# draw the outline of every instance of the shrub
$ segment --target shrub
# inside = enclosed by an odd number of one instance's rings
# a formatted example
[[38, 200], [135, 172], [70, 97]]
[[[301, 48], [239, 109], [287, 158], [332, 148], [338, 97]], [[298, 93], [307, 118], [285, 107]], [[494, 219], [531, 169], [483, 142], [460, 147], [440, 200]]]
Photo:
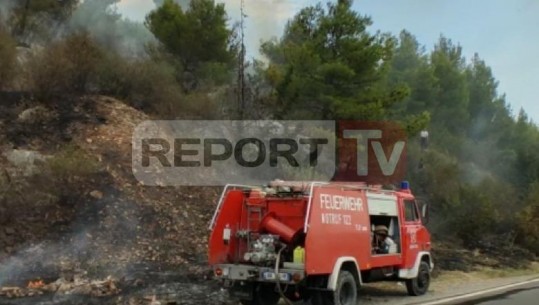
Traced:
[[[210, 94], [195, 92], [186, 96], [179, 81], [180, 77], [178, 63], [169, 57], [158, 54], [151, 54], [146, 58], [127, 59], [116, 53], [103, 51], [85, 31], [70, 36], [49, 46], [30, 61], [28, 71], [28, 78], [38, 99], [50, 102], [59, 96], [61, 101], [69, 101], [64, 96], [91, 93], [103, 94], [125, 100], [136, 108], [158, 116], [164, 119], [173, 119], [183, 117], [210, 118], [215, 116], [218, 101], [221, 97]], [[207, 81], [209, 87], [223, 83], [225, 78], [224, 68], [216, 64], [207, 66], [207, 73], [214, 76]]]
[[[170, 104], [177, 103], [182, 97], [182, 93], [181, 88], [176, 81], [174, 69], [169, 66], [166, 62], [158, 62], [146, 59], [133, 61], [129, 68], [128, 73], [132, 76], [131, 81], [131, 89], [128, 96], [130, 102], [148, 111], [160, 114], [165, 114], [169, 111], [160, 110]], [[174, 111], [169, 113], [173, 115]]]
[[[500, 217], [491, 200], [489, 200], [488, 195], [479, 188], [465, 185], [461, 187], [460, 194], [460, 203], [456, 207], [456, 211], [451, 215], [446, 216], [452, 218], [453, 228], [458, 237], [462, 240], [465, 246], [472, 247], [476, 245], [483, 237], [496, 232], [496, 225], [500, 222]], [[472, 217], [469, 215], [475, 215]]]
[[518, 242], [528, 249], [532, 251], [537, 255], [539, 255], [539, 180], [531, 184], [528, 195], [524, 202], [525, 208], [518, 213], [517, 220], [518, 218], [517, 228], [519, 235]]
[[[205, 92], [200, 92], [198, 93], [192, 93], [188, 95], [182, 100], [180, 100], [181, 104], [177, 103], [177, 108], [182, 110], [181, 114], [177, 117], [184, 119], [215, 119], [219, 117], [219, 104], [224, 97], [222, 92], [216, 92], [212, 94], [209, 94]], [[170, 106], [174, 107], [174, 103]]]
[[45, 161], [41, 166], [41, 173], [34, 178], [35, 185], [38, 185], [37, 190], [48, 195], [53, 201], [63, 205], [71, 206], [76, 204], [87, 189], [91, 181], [101, 179], [98, 175], [102, 172], [98, 161], [81, 149], [73, 144], [68, 144], [59, 151]]
[[83, 151], [75, 146], [71, 145], [68, 145], [57, 154], [47, 160], [46, 166], [52, 176], [58, 180], [66, 181], [73, 177], [82, 177], [94, 174], [99, 171], [99, 166], [98, 162]]
[[120, 57], [114, 54], [109, 54], [102, 63], [98, 71], [98, 86], [101, 93], [111, 95], [121, 99], [125, 99], [134, 107], [153, 114], [156, 114], [164, 118], [175, 118], [185, 111], [184, 102], [184, 96], [181, 87], [176, 80], [175, 69], [164, 60], [141, 59], [127, 60]]
[[99, 89], [99, 93], [123, 99], [127, 98], [133, 89], [132, 80], [136, 75], [129, 75], [130, 63], [128, 61], [117, 54], [112, 52], [107, 52], [97, 67], [97, 77], [96, 84]]
[[46, 99], [60, 95], [61, 96], [68, 94], [82, 94], [89, 91], [91, 83], [95, 80], [98, 65], [103, 57], [103, 52], [86, 32], [81, 32], [73, 34], [58, 42], [54, 43], [46, 48], [43, 52], [39, 54], [30, 62], [29, 77], [37, 96]]
[[230, 65], [222, 63], [214, 62], [209, 62], [201, 65], [201, 66], [197, 74], [197, 79], [200, 79], [200, 88], [202, 89], [211, 88], [217, 86], [221, 86], [229, 84], [231, 80], [235, 80], [236, 75], [235, 70], [230, 68]]

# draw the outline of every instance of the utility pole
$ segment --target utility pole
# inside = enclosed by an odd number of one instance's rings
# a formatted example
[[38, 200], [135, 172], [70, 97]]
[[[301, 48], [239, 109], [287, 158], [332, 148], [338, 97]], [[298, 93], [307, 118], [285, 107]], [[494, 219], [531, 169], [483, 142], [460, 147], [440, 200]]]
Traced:
[[240, 8], [240, 27], [241, 43], [239, 60], [238, 79], [238, 101], [237, 105], [238, 105], [239, 116], [240, 120], [244, 120], [244, 113], [246, 105], [245, 96], [245, 53], [245, 49], [244, 38], [245, 38], [244, 31], [244, 18], [247, 17], [244, 13], [244, 0], [239, 0], [241, 1]]

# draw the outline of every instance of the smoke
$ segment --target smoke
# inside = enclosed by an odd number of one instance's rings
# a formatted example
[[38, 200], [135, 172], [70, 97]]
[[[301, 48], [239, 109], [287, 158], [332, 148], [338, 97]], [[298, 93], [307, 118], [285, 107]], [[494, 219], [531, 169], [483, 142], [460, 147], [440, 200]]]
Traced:
[[[84, 0], [74, 12], [71, 18], [64, 24], [58, 25], [51, 30], [55, 32], [54, 37], [59, 38], [76, 30], [85, 29], [91, 33], [102, 45], [127, 55], [139, 55], [144, 52], [145, 45], [157, 40], [143, 24], [143, 18], [150, 10], [162, 4], [164, 0], [153, 0], [154, 5], [148, 5], [149, 0], [111, 0]], [[261, 42], [281, 35], [285, 24], [301, 7], [311, 4], [306, 0], [295, 1], [291, 0], [244, 0], [244, 11], [247, 16], [245, 20], [245, 41], [247, 48], [248, 56], [259, 56], [258, 50]], [[217, 3], [224, 3], [230, 19], [230, 25], [240, 21], [240, 12], [241, 0], [216, 0]], [[14, 4], [15, 0], [0, 0], [0, 19], [8, 15]], [[190, 0], [174, 0], [184, 9], [188, 9]], [[117, 7], [128, 8], [128, 10], [120, 12]]]
[[116, 8], [117, 0], [98, 1], [96, 0], [86, 0], [74, 11], [72, 16], [68, 23], [68, 31], [84, 29], [91, 33], [101, 45], [114, 50], [124, 55], [138, 56], [144, 52], [145, 45], [155, 41], [154, 37], [151, 33], [142, 23], [132, 21], [126, 18], [119, 13]]
[[11, 256], [0, 264], [0, 286], [21, 284], [25, 281], [39, 277], [56, 277], [64, 271], [62, 265], [68, 263], [74, 253], [79, 253], [86, 252], [92, 249], [89, 245], [88, 239], [89, 233], [82, 232], [69, 239], [72, 241], [71, 245], [61, 244], [63, 243], [45, 241], [22, 250], [15, 255]]
[[13, 7], [14, 2], [13, 1], [15, 0], [3, 0], [1, 1], [0, 2], [0, 25], [2, 25], [4, 23]]
[[[286, 21], [294, 16], [294, 14], [305, 4], [309, 2], [305, 0], [296, 1], [286, 0], [261, 0], [257, 1], [244, 1], [244, 13], [248, 16], [245, 20], [245, 28], [246, 42], [249, 56], [254, 56], [258, 57], [258, 51], [261, 41], [269, 40], [273, 37], [281, 36], [285, 25]], [[240, 20], [240, 1], [234, 0], [224, 0], [229, 15], [236, 20]]]
[[[145, 50], [145, 46], [149, 43], [155, 42], [155, 39], [151, 32], [144, 26], [142, 22], [132, 21], [121, 14], [117, 9], [117, 5], [121, 0], [81, 0], [78, 5], [67, 20], [57, 20], [52, 16], [45, 14], [41, 14], [32, 16], [33, 22], [36, 26], [37, 31], [27, 30], [23, 37], [18, 37], [19, 40], [29, 45], [35, 45], [39, 46], [44, 45], [53, 40], [61, 39], [65, 36], [77, 31], [83, 30], [87, 31], [104, 47], [118, 52], [125, 56], [137, 56], [143, 54]], [[0, 0], [0, 24], [4, 23], [17, 3], [15, 0]]]
[[[247, 16], [245, 20], [245, 41], [248, 57], [259, 57], [259, 49], [261, 41], [265, 41], [275, 37], [279, 37], [282, 33], [287, 20], [291, 19], [302, 7], [313, 4], [307, 0], [244, 0], [244, 12]], [[121, 6], [130, 18], [134, 17], [140, 21], [144, 19], [140, 16], [145, 16], [149, 11], [143, 13], [137, 10], [150, 10], [163, 4], [164, 0], [153, 0], [155, 6], [150, 8], [147, 3], [142, 3], [142, 0], [121, 0]], [[230, 26], [240, 21], [241, 13], [241, 0], [216, 0], [216, 3], [224, 3], [229, 19]], [[189, 7], [190, 0], [173, 0], [177, 3], [186, 11]]]
[[134, 249], [136, 245], [139, 210], [133, 208], [134, 204], [117, 198], [111, 195], [98, 203], [94, 203], [83, 208], [78, 218], [68, 227], [73, 233], [63, 235], [59, 238], [29, 245], [0, 263], [0, 287], [7, 285], [23, 285], [27, 281], [37, 277], [55, 279], [61, 277], [67, 277], [75, 273], [92, 272], [89, 276], [103, 277], [112, 275], [120, 277], [130, 273], [130, 268], [141, 259], [136, 257]]
[[[245, 20], [245, 39], [248, 55], [258, 57], [258, 50], [261, 42], [282, 35], [286, 21], [291, 18], [303, 7], [312, 3], [312, 1], [304, 0], [244, 0], [244, 13], [248, 16]], [[216, 0], [217, 3], [224, 3], [226, 11], [232, 22], [239, 22], [241, 15], [241, 0]], [[173, 0], [177, 3], [184, 9], [188, 8], [190, 0]], [[165, 0], [153, 0], [157, 7], [162, 4]], [[124, 2], [133, 2], [137, 0], [124, 0]]]

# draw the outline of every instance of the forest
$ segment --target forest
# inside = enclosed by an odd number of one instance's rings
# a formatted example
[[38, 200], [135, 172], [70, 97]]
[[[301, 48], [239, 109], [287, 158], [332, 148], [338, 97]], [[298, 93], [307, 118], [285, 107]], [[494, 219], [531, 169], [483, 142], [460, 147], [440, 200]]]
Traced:
[[[280, 37], [262, 42], [259, 47], [263, 58], [247, 59], [239, 25], [231, 22], [225, 5], [211, 0], [175, 1], [171, 0], [157, 1], [158, 6], [146, 16], [144, 23], [129, 21], [113, 8], [118, 0], [95, 1], [55, 0], [29, 1], [3, 1], [0, 5], [0, 92], [29, 92], [34, 102], [66, 113], [72, 110], [74, 98], [87, 95], [104, 95], [122, 100], [153, 118], [166, 119], [320, 119], [325, 120], [344, 119], [399, 122], [405, 128], [409, 137], [408, 154], [408, 179], [418, 197], [430, 204], [432, 218], [429, 225], [436, 239], [453, 240], [468, 248], [518, 247], [539, 255], [539, 128], [522, 109], [515, 111], [497, 88], [498, 84], [488, 64], [477, 54], [471, 58], [463, 57], [463, 46], [442, 35], [429, 52], [407, 29], [397, 34], [373, 32], [369, 27], [376, 21], [353, 10], [351, 0], [341, 0], [304, 7], [289, 21]], [[430, 140], [428, 150], [420, 150], [419, 135], [420, 130], [429, 130]]]

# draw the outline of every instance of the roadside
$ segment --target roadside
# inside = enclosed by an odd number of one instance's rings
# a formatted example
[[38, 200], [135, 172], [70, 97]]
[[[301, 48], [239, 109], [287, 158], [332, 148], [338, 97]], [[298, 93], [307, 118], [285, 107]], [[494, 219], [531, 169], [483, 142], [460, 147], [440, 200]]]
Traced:
[[366, 284], [360, 292], [361, 294], [360, 300], [362, 304], [393, 304], [397, 305], [414, 304], [419, 304], [458, 295], [466, 294], [489, 289], [515, 283], [524, 282], [531, 279], [539, 278], [539, 262], [532, 262], [528, 268], [524, 269], [500, 268], [501, 269], [489, 268], [483, 268], [482, 270], [470, 272], [456, 271], [443, 271], [435, 278], [431, 281], [431, 287], [426, 295], [419, 297], [411, 297], [406, 294], [406, 290], [404, 284], [396, 283], [380, 283]]

